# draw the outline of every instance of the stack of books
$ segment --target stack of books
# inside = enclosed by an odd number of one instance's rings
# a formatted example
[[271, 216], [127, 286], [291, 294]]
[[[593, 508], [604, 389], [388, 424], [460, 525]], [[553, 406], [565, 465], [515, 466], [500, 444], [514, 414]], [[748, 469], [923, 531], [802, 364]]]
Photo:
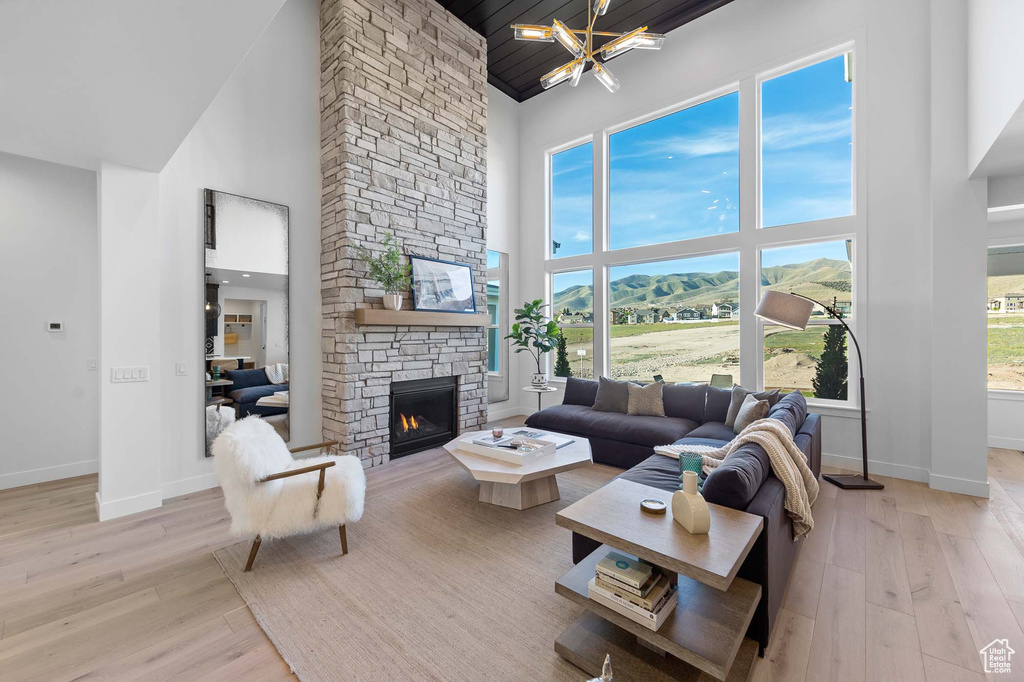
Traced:
[[646, 563], [614, 551], [609, 553], [597, 563], [595, 577], [588, 583], [588, 595], [590, 599], [651, 630], [657, 631], [677, 605], [677, 587], [671, 583], [668, 576]]

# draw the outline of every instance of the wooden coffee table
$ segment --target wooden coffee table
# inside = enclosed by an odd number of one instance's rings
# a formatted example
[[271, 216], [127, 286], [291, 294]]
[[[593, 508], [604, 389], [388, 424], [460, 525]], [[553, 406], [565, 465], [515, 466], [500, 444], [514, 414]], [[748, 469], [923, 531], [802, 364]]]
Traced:
[[[757, 643], [744, 637], [761, 597], [761, 586], [735, 576], [761, 531], [762, 517], [710, 503], [711, 529], [707, 535], [692, 535], [673, 521], [670, 492], [619, 478], [556, 514], [556, 524], [605, 544], [558, 579], [555, 591], [588, 609], [555, 641], [555, 652], [593, 676], [599, 676], [605, 653], [611, 653], [614, 670], [628, 680], [709, 680], [748, 681], [757, 653]], [[639, 558], [659, 568], [666, 576], [678, 576], [678, 604], [658, 631], [652, 631], [589, 599], [588, 582], [594, 575], [597, 562], [613, 548]], [[670, 507], [665, 515], [649, 515], [640, 510], [639, 501], [648, 498], [664, 500]]]
[[[478, 438], [491, 432], [477, 431], [464, 434], [444, 445], [444, 449], [467, 471], [480, 483], [479, 501], [487, 503], [522, 510], [560, 499], [555, 474], [593, 464], [588, 439], [555, 434], [565, 438], [574, 438], [574, 442], [559, 449], [553, 454], [540, 457], [527, 464], [520, 466], [466, 452], [458, 447], [460, 441]], [[506, 436], [515, 429], [506, 429]]]

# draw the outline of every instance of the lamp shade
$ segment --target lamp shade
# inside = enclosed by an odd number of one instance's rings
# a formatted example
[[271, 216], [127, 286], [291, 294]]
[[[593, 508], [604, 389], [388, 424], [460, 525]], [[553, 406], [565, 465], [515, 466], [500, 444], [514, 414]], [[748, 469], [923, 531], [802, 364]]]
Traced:
[[770, 290], [766, 290], [754, 314], [767, 322], [796, 330], [802, 330], [806, 329], [814, 305], [812, 301], [788, 293]]

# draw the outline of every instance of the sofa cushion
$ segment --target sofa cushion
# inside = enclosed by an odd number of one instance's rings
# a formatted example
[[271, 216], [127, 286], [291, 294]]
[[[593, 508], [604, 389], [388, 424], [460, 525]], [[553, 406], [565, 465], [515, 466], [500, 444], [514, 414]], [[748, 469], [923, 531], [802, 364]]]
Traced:
[[731, 427], [726, 426], [723, 422], [705, 422], [689, 433], [687, 434], [687, 438], [709, 438], [725, 442], [731, 441], [736, 435]]
[[702, 422], [720, 422], [725, 423], [732, 397], [732, 389], [720, 388], [707, 386], [707, 396]]
[[267, 384], [260, 386], [254, 386], [233, 390], [228, 394], [231, 399], [237, 403], [254, 403], [261, 398], [270, 396], [279, 391], [285, 391], [289, 390], [287, 384]]
[[701, 492], [707, 501], [735, 509], [744, 510], [757, 493], [763, 483], [771, 472], [770, 462], [767, 454], [762, 447], [754, 443], [746, 443], [735, 450], [715, 469], [708, 475]]
[[589, 407], [593, 406], [598, 392], [599, 384], [597, 381], [572, 377], [567, 377], [563, 400], [563, 404], [570, 405], [580, 405]]
[[626, 414], [629, 400], [628, 382], [612, 380], [602, 376], [599, 380], [599, 386], [593, 406], [594, 410], [605, 412], [614, 412]]
[[680, 489], [680, 465], [677, 459], [662, 455], [654, 454], [622, 474], [618, 477], [626, 480], [672, 492]]
[[793, 391], [780, 399], [768, 412], [766, 416], [784, 422], [794, 436], [802, 426], [807, 416], [807, 403], [803, 395], [798, 391]]
[[[237, 370], [229, 370], [225, 372], [226, 378], [233, 382], [232, 390], [244, 389], [255, 386], [271, 385], [264, 369]], [[282, 388], [281, 390], [287, 390]]]
[[735, 418], [733, 425], [733, 429], [738, 435], [749, 425], [765, 417], [769, 409], [769, 402], [766, 400], [759, 400], [755, 394], [747, 394]]
[[732, 389], [730, 404], [725, 421], [726, 425], [733, 426], [747, 396], [754, 395], [758, 401], [762, 400], [767, 401], [769, 409], [779, 401], [779, 389], [760, 392], [751, 391], [735, 384]]
[[646, 385], [627, 383], [629, 397], [627, 411], [628, 415], [666, 416], [664, 408], [663, 395], [663, 382], [656, 382]]
[[704, 384], [689, 385], [685, 384], [665, 385], [663, 391], [663, 402], [666, 416], [682, 418], [699, 422], [703, 421], [708, 386]]
[[679, 418], [630, 415], [611, 412], [602, 412], [583, 406], [562, 404], [550, 407], [531, 415], [526, 422], [530, 427], [586, 437], [590, 436], [648, 447], [672, 443], [683, 437], [698, 425], [693, 421]]

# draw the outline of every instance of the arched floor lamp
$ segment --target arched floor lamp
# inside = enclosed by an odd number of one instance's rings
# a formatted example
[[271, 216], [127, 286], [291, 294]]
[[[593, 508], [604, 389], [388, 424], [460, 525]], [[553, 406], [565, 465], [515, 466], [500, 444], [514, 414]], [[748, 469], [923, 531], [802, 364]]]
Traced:
[[771, 290], [766, 290], [754, 314], [769, 323], [800, 331], [806, 329], [814, 304], [822, 306], [830, 316], [840, 322], [852, 340], [858, 356], [858, 368], [860, 376], [860, 397], [862, 452], [862, 474], [839, 475], [825, 474], [823, 478], [843, 489], [883, 489], [884, 485], [870, 479], [868, 475], [866, 416], [864, 380], [862, 357], [858, 342], [847, 324], [835, 309], [802, 295]]

